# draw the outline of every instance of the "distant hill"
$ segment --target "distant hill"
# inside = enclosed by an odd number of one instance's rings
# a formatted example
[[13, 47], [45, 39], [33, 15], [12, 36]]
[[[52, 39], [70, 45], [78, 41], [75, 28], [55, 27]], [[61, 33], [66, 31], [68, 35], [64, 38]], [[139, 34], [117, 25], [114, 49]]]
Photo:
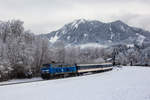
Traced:
[[108, 23], [104, 23], [96, 20], [91, 20], [79, 19], [65, 25], [63, 27], [58, 30], [42, 35], [45, 36], [49, 39], [51, 43], [53, 43], [59, 40], [63, 41], [66, 44], [77, 45], [91, 43], [96, 43], [104, 45], [111, 44], [116, 44], [120, 43], [129, 44], [133, 44], [137, 43], [140, 44], [150, 42], [150, 32], [146, 31], [142, 29], [129, 26], [123, 22], [119, 20], [112, 22]]

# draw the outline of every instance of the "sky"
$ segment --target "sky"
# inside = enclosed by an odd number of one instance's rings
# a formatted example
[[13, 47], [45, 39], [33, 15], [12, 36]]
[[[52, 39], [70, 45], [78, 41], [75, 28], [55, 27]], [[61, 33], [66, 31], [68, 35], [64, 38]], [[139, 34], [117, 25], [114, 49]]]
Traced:
[[0, 0], [0, 19], [1, 21], [5, 21], [14, 19], [18, 19], [22, 21], [24, 21], [24, 25], [26, 30], [31, 30], [34, 34], [48, 33], [52, 31], [54, 31], [62, 27], [63, 25], [73, 21], [77, 19], [79, 19], [83, 18], [89, 20], [98, 20], [102, 22], [111, 22], [117, 20], [121, 20], [131, 26], [133, 26], [145, 29], [150, 31], [150, 0]]

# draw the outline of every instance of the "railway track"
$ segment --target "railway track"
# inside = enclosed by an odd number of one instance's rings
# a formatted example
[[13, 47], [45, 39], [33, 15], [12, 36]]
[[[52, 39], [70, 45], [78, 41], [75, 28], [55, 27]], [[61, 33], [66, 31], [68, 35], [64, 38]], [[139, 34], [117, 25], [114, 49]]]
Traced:
[[47, 81], [48, 80], [38, 79], [40, 80], [36, 80], [26, 81], [18, 82], [6, 83], [2, 84], [4, 83], [0, 84], [0, 88], [2, 86], [12, 85], [19, 84], [30, 83], [43, 81]]
[[[39, 82], [46, 81], [60, 79], [64, 79], [62, 77], [60, 78], [53, 78], [46, 80], [41, 79], [37, 80], [26, 81], [16, 82], [4, 83], [0, 83], [0, 87], [10, 85], [21, 84], [30, 83]], [[74, 76], [70, 76], [68, 77], [63, 77], [66, 78], [72, 77]], [[88, 73], [87, 75], [89, 75]], [[81, 75], [80, 74], [80, 76], [81, 76]], [[83, 75], [82, 74], [82, 76], [83, 76]]]

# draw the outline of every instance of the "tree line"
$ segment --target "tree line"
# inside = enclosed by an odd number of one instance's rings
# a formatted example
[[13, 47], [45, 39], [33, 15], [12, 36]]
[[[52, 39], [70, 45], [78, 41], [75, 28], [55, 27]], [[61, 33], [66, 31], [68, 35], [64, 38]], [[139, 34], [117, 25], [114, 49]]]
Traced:
[[28, 72], [32, 72], [34, 76], [35, 74], [36, 76], [39, 71], [40, 67], [48, 58], [49, 60], [47, 52], [49, 52], [49, 43], [48, 39], [44, 39], [38, 36], [36, 36], [31, 32], [27, 30], [25, 30], [23, 26], [23, 22], [19, 20], [12, 20], [10, 21], [5, 21], [7, 22], [1, 21], [0, 24], [0, 79], [2, 80], [6, 80], [14, 78], [23, 77], [23, 73]]

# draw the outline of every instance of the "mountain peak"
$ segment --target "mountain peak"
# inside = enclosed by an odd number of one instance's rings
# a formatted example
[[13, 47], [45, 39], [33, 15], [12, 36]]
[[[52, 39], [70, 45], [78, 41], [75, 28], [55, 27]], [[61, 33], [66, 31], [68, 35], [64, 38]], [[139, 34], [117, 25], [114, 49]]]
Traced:
[[75, 20], [82, 23], [85, 23], [87, 20], [83, 18]]
[[84, 23], [88, 20], [81, 18], [83, 19], [78, 19], [73, 21], [72, 23], [79, 24]]
[[78, 28], [78, 26], [82, 23], [83, 24], [88, 20], [86, 20], [82, 18], [83, 19], [78, 19], [73, 21], [71, 24], [72, 27]]
[[122, 24], [126, 24], [124, 22], [120, 20], [116, 20], [116, 21], [110, 23]]

